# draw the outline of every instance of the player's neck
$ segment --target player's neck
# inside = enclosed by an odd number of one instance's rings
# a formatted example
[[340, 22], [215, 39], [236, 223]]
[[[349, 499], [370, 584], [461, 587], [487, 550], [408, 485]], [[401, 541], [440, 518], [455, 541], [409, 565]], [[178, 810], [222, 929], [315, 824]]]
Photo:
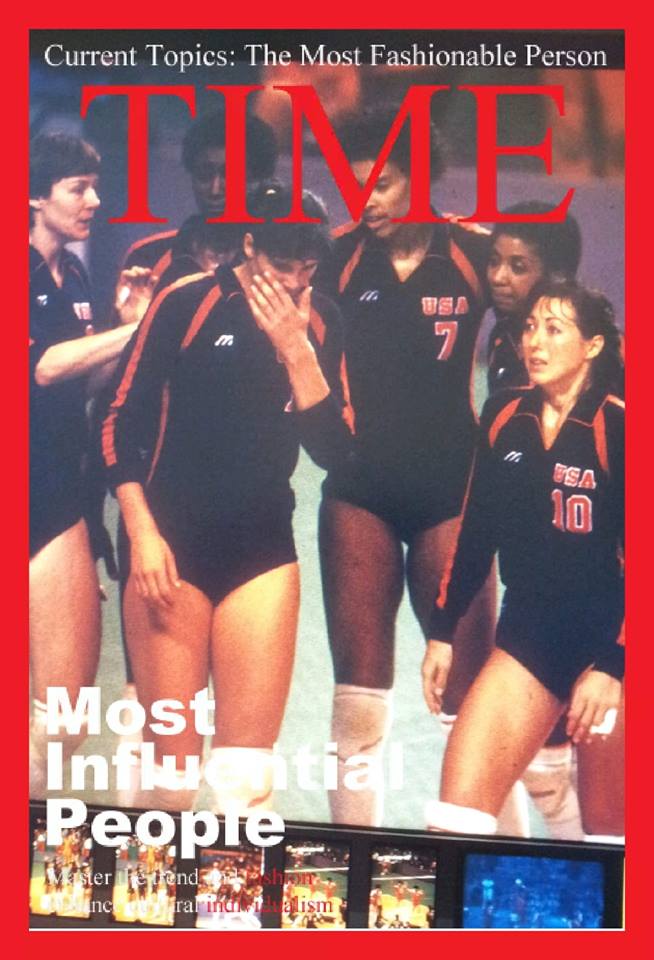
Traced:
[[544, 400], [542, 414], [542, 430], [546, 448], [550, 448], [554, 442], [564, 423], [577, 402], [580, 396], [588, 386], [588, 371], [584, 369], [577, 374], [571, 382], [554, 386], [549, 390], [544, 390]]
[[410, 223], [400, 225], [386, 241], [386, 245], [391, 259], [418, 258], [423, 259], [430, 245], [433, 234], [433, 224], [427, 223]]

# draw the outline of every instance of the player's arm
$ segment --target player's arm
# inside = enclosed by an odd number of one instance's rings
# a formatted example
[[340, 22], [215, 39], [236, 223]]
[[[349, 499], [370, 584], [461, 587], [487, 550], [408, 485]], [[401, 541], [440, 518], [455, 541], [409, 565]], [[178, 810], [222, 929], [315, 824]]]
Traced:
[[60, 382], [88, 375], [98, 368], [118, 357], [136, 328], [136, 324], [127, 324], [116, 329], [54, 344], [45, 350], [36, 364], [34, 371], [34, 379], [39, 386], [48, 387]]
[[478, 443], [468, 484], [460, 530], [452, 562], [443, 576], [438, 594], [432, 607], [427, 645], [421, 669], [424, 698], [431, 712], [440, 712], [443, 696], [447, 683], [452, 661], [452, 641], [458, 623], [488, 576], [497, 547], [498, 539], [493, 457], [487, 434], [488, 417], [482, 416], [482, 434]]
[[179, 583], [174, 557], [167, 543], [160, 534], [147, 502], [144, 491], [149, 465], [144, 462], [140, 451], [141, 426], [144, 413], [150, 421], [152, 410], [160, 405], [166, 383], [171, 373], [186, 329], [194, 313], [195, 296], [183, 290], [168, 289], [155, 298], [130, 346], [130, 353], [125, 359], [123, 376], [118, 384], [102, 426], [102, 455], [110, 484], [114, 487], [130, 541], [131, 555], [131, 568], [139, 594], [146, 600], [159, 604], [173, 603], [175, 589]]
[[[566, 732], [576, 744], [595, 735], [606, 736], [612, 732], [622, 694], [622, 683], [625, 667], [624, 626], [624, 593], [620, 583], [616, 604], [616, 620], [619, 624], [614, 636], [600, 645], [592, 669], [586, 672], [575, 685], [568, 713]], [[610, 498], [607, 504], [606, 515], [611, 523], [617, 521], [620, 525], [615, 531], [615, 546], [624, 556], [624, 505], [625, 489], [624, 460], [624, 407], [619, 403], [607, 403], [605, 412], [609, 466]]]
[[249, 302], [256, 322], [270, 339], [286, 369], [293, 394], [293, 400], [301, 441], [317, 464], [326, 468], [348, 454], [350, 447], [350, 433], [343, 419], [338, 401], [332, 396], [331, 389], [308, 334], [312, 289], [307, 287], [296, 305], [280, 283], [267, 275], [262, 278], [255, 279], [249, 295]]

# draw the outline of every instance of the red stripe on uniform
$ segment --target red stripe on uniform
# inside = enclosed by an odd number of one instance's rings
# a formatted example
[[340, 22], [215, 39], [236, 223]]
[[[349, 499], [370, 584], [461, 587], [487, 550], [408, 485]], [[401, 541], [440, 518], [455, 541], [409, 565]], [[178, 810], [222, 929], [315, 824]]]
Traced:
[[111, 467], [117, 463], [117, 457], [115, 447], [115, 422], [118, 411], [124, 404], [132, 384], [144, 347], [153, 318], [166, 296], [172, 292], [202, 277], [210, 275], [205, 273], [197, 273], [179, 279], [173, 283], [161, 290], [150, 304], [140, 324], [134, 350], [130, 359], [111, 405], [110, 412], [103, 424], [102, 431], [102, 451], [106, 466]]
[[313, 331], [321, 348], [324, 344], [326, 333], [326, 328], [321, 316], [311, 307], [310, 314], [310, 324]]
[[339, 293], [343, 293], [347, 286], [354, 271], [360, 260], [364, 246], [364, 240], [361, 240], [358, 244], [353, 253], [340, 275], [339, 282]]
[[355, 414], [354, 409], [351, 403], [349, 381], [345, 356], [343, 353], [341, 360], [340, 369], [340, 377], [342, 386], [344, 403], [342, 414], [344, 420], [353, 435], [356, 433], [355, 424]]
[[494, 446], [497, 437], [502, 429], [514, 414], [522, 398], [518, 397], [505, 406], [496, 417], [492, 424], [488, 434], [489, 444], [491, 448]]
[[170, 396], [169, 384], [167, 381], [163, 389], [161, 403], [161, 411], [158, 435], [150, 469], [147, 480], [148, 484], [152, 480], [161, 451], [167, 423], [168, 412]]
[[222, 292], [220, 286], [214, 286], [204, 298], [195, 313], [188, 328], [184, 338], [181, 344], [181, 350], [185, 350], [191, 343], [202, 326], [208, 314], [215, 304], [222, 297]]
[[608, 456], [606, 434], [606, 425], [603, 407], [600, 407], [593, 421], [592, 425], [594, 434], [595, 446], [599, 462], [601, 467], [605, 473], [609, 472]]
[[137, 250], [149, 243], [161, 240], [170, 239], [174, 238], [178, 232], [177, 230], [171, 230], [147, 236], [136, 241], [129, 247], [125, 255], [124, 262]]
[[333, 239], [337, 239], [342, 236], [351, 233], [359, 227], [359, 222], [349, 222], [339, 227], [335, 228], [331, 231], [331, 235]]
[[461, 248], [457, 245], [455, 241], [450, 240], [450, 256], [479, 301], [483, 301], [483, 290], [476, 271], [471, 262]]
[[151, 275], [158, 280], [170, 265], [172, 260], [172, 250], [168, 250], [156, 263], [153, 267]]

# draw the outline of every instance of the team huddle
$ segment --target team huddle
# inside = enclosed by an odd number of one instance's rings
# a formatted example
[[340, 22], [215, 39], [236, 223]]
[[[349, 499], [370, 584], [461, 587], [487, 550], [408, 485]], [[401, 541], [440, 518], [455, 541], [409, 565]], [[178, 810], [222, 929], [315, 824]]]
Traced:
[[[354, 792], [342, 783], [355, 755], [380, 763], [392, 716], [396, 618], [405, 586], [427, 645], [421, 674], [426, 708], [439, 716], [448, 738], [438, 798], [426, 798], [425, 826], [454, 833], [529, 835], [527, 796], [536, 804], [552, 838], [622, 838], [622, 720], [623, 716], [624, 418], [622, 343], [610, 301], [576, 281], [583, 241], [575, 218], [543, 222], [548, 206], [528, 201], [506, 211], [526, 219], [478, 228], [449, 215], [444, 223], [409, 223], [411, 137], [405, 124], [370, 194], [361, 221], [329, 232], [325, 204], [305, 190], [302, 203], [309, 222], [287, 223], [292, 190], [274, 178], [278, 151], [271, 128], [254, 116], [247, 119], [249, 210], [256, 222], [240, 225], [205, 222], [223, 211], [225, 174], [224, 120], [210, 115], [192, 124], [181, 152], [199, 210], [178, 229], [137, 242], [125, 254], [111, 319], [96, 319], [87, 271], [65, 244], [88, 239], [97, 207], [100, 158], [90, 143], [65, 134], [41, 134], [31, 143], [30, 172], [30, 616], [33, 705], [30, 725], [31, 797], [45, 796], [46, 688], [65, 685], [72, 701], [96, 677], [101, 637], [97, 558], [109, 547], [100, 512], [107, 487], [117, 499], [121, 517], [116, 539], [127, 684], [145, 708], [165, 697], [188, 703], [211, 680], [216, 706], [211, 762], [214, 812], [266, 810], [274, 804], [272, 751], [281, 728], [292, 676], [300, 600], [291, 482], [301, 445], [325, 474], [317, 526], [324, 603], [334, 674], [331, 740], [337, 745], [339, 788], [329, 792], [332, 820], [341, 824], [379, 826], [383, 816], [382, 779]], [[186, 757], [203, 753], [202, 736], [188, 724], [175, 736], [150, 733], [157, 760], [154, 789], [143, 790], [136, 775], [126, 806], [188, 811], [196, 800], [183, 775]], [[359, 185], [368, 183], [394, 114], [372, 109], [336, 131]], [[470, 386], [477, 354], [487, 359], [489, 398], [478, 421]], [[85, 730], [57, 735], [69, 757], [85, 738]], [[490, 308], [496, 320], [488, 344], [478, 342], [482, 320]], [[431, 164], [435, 181], [443, 168], [435, 129]], [[398, 898], [418, 913], [417, 891]], [[497, 563], [504, 591], [497, 620]], [[173, 753], [175, 775], [160, 762]]]

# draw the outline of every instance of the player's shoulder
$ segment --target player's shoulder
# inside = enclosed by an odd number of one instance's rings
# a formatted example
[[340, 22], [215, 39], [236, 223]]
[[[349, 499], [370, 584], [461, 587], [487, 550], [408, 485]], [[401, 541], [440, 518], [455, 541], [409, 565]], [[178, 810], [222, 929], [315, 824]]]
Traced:
[[219, 299], [222, 292], [216, 280], [216, 275], [214, 271], [196, 271], [173, 279], [167, 284], [160, 284], [155, 293], [150, 308], [151, 313], [163, 308], [169, 311], [174, 311], [184, 316], [188, 316], [189, 311], [197, 309], [212, 289], [216, 288], [216, 299]]
[[331, 297], [319, 290], [312, 291], [311, 301], [312, 309], [315, 310], [326, 324], [339, 326], [341, 323], [341, 316], [340, 309]]
[[625, 412], [625, 401], [613, 393], [608, 393], [604, 398], [601, 407], [606, 423], [607, 432], [619, 436], [624, 434]]
[[470, 259], [477, 270], [481, 272], [485, 271], [490, 253], [491, 245], [490, 233], [474, 223], [463, 226], [458, 222], [452, 221], [449, 225], [451, 239], [466, 255]]
[[331, 232], [333, 256], [337, 261], [345, 263], [364, 240], [367, 234], [364, 226], [359, 222], [349, 222], [336, 228]]
[[487, 435], [492, 446], [499, 433], [518, 411], [525, 400], [529, 401], [533, 399], [534, 388], [529, 386], [523, 387], [516, 386], [499, 390], [488, 398], [483, 408], [480, 421], [482, 431]]
[[127, 250], [124, 260], [124, 267], [128, 268], [136, 266], [152, 269], [158, 262], [171, 248], [178, 231], [176, 229], [152, 234], [135, 241]]

